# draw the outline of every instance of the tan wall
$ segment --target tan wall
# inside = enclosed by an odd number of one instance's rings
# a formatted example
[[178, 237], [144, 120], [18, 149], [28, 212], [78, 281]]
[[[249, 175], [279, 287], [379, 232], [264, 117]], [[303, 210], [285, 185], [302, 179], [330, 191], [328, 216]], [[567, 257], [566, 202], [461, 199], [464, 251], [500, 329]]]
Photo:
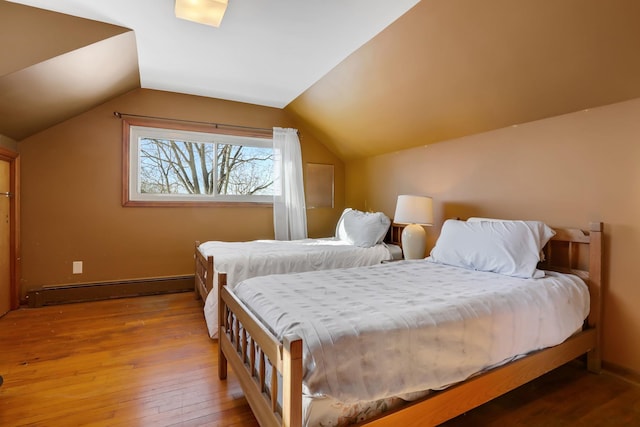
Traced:
[[[44, 285], [67, 284], [193, 274], [193, 245], [195, 240], [241, 240], [273, 238], [272, 207], [211, 207], [175, 208], [121, 207], [122, 122], [113, 115], [114, 110], [125, 113], [268, 128], [275, 126], [290, 127], [294, 124], [283, 110], [200, 97], [140, 89], [129, 93], [20, 142], [19, 146], [22, 162], [22, 296], [27, 291]], [[333, 235], [336, 220], [344, 206], [344, 164], [309, 135], [302, 133], [301, 142], [304, 162], [327, 163], [335, 164], [336, 175], [342, 177], [336, 183], [338, 197], [334, 209], [310, 211], [308, 217], [310, 236]], [[84, 274], [72, 275], [72, 261], [84, 261]]]
[[431, 249], [444, 218], [478, 216], [543, 220], [551, 225], [586, 227], [590, 221], [603, 221], [605, 225], [605, 249], [604, 272], [605, 276], [603, 354], [606, 361], [640, 374], [640, 286], [636, 271], [640, 248], [640, 98], [631, 101], [530, 123], [423, 147], [347, 163], [347, 204], [356, 207], [381, 210], [393, 216], [397, 194], [409, 193], [431, 195], [434, 199], [436, 225], [427, 230]]

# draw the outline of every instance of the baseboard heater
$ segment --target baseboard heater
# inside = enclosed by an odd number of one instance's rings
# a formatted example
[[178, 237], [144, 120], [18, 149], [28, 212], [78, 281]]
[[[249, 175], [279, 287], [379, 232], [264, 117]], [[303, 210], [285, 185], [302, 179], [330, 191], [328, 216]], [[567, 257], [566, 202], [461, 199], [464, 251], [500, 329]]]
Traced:
[[61, 304], [102, 300], [119, 298], [194, 291], [194, 275], [156, 278], [140, 279], [112, 282], [105, 282], [43, 287], [39, 289], [35, 289], [27, 292], [27, 303], [30, 308]]

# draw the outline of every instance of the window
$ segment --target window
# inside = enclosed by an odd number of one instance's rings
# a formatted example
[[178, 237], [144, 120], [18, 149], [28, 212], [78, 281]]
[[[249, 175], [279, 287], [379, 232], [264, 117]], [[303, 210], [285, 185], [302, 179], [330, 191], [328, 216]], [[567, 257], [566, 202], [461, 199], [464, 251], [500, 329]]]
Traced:
[[274, 191], [274, 152], [271, 138], [235, 134], [213, 133], [209, 131], [181, 129], [168, 129], [125, 122], [125, 162], [127, 174], [123, 196], [123, 205], [201, 204], [208, 202], [225, 202], [272, 203]]

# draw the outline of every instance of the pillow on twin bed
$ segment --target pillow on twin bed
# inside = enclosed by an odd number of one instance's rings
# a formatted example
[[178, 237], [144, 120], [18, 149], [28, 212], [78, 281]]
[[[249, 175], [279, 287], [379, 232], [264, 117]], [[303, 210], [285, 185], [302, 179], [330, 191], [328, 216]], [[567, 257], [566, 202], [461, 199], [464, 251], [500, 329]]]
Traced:
[[493, 272], [516, 277], [527, 278], [536, 278], [543, 277], [544, 273], [536, 268], [540, 258], [540, 250], [555, 233], [551, 228], [540, 222], [534, 221], [497, 221], [485, 220], [469, 221], [447, 220], [443, 225], [440, 236], [428, 259], [429, 261], [476, 270]]
[[336, 237], [341, 240], [359, 247], [371, 247], [382, 242], [391, 223], [390, 219], [383, 212], [369, 213], [363, 212], [349, 208], [346, 208], [343, 212], [337, 224], [336, 231]]
[[541, 251], [551, 237], [552, 237], [556, 234], [554, 230], [541, 221], [523, 221], [509, 220], [488, 218], [476, 217], [471, 217], [467, 219], [467, 222], [480, 222], [484, 221], [501, 222], [523, 222], [534, 231], [534, 234], [537, 239], [537, 242]]

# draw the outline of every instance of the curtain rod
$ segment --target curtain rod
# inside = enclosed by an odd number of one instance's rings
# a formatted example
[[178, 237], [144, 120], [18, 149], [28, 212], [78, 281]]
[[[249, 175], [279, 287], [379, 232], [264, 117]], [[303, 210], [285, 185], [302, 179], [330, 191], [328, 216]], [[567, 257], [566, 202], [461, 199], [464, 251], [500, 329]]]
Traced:
[[217, 128], [231, 128], [249, 130], [273, 133], [273, 128], [263, 128], [219, 123], [211, 122], [197, 121], [177, 119], [168, 118], [124, 113], [114, 111], [114, 116], [118, 118], [129, 117], [143, 118], [165, 120], [165, 121], [186, 123], [211, 125]]

